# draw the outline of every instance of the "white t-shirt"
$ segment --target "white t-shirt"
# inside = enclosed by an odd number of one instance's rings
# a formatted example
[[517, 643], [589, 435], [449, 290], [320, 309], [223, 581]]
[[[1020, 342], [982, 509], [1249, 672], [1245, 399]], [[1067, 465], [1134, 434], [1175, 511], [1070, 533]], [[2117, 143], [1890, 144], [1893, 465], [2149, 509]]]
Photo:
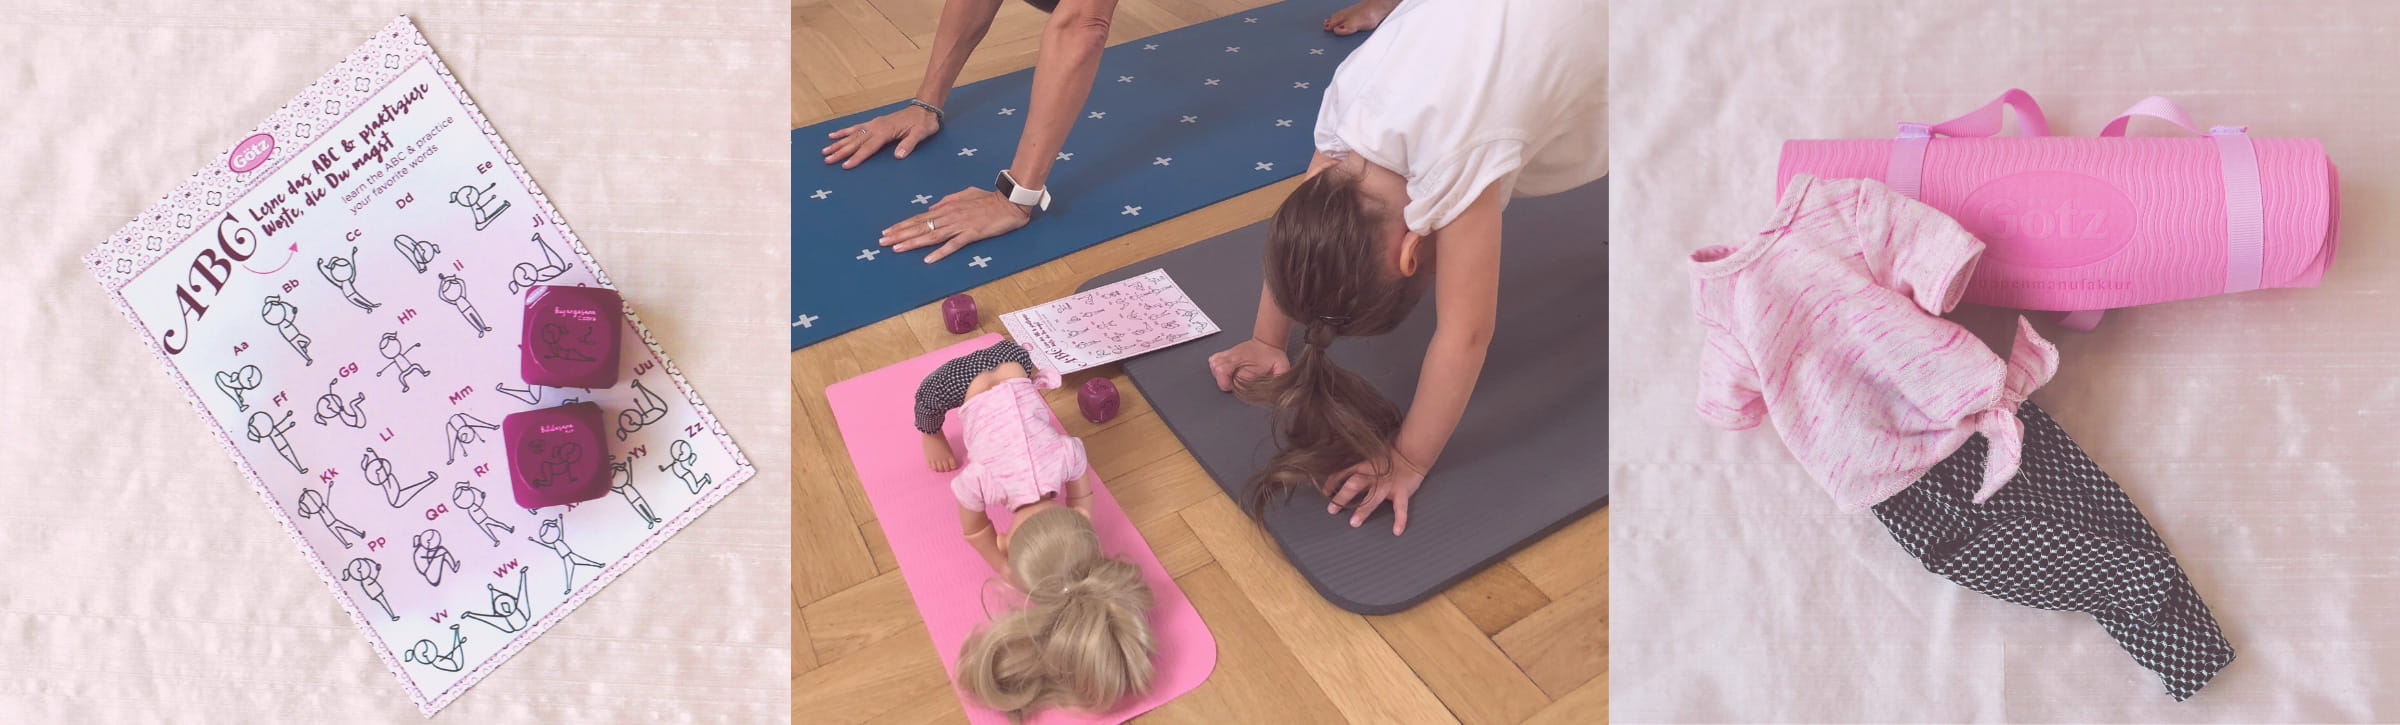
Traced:
[[1448, 224], [1489, 186], [1500, 183], [1503, 195], [1539, 196], [1576, 188], [1606, 172], [1606, 19], [1601, 0], [1406, 0], [1339, 66], [1326, 91], [1313, 136], [1318, 150], [1339, 157], [1353, 153], [1407, 177], [1410, 202], [1402, 214], [1409, 229], [1427, 235]]

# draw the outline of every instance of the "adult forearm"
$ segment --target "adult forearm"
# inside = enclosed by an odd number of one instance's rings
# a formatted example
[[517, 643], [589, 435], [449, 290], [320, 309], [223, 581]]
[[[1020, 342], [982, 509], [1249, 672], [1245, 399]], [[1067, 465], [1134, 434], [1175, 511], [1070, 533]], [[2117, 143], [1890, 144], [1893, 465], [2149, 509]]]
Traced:
[[1045, 29], [1033, 81], [1025, 126], [1010, 169], [1015, 181], [1028, 188], [1048, 188], [1047, 175], [1087, 101], [1107, 39], [1114, 2], [1104, 0], [1070, 7], [1063, 2]]
[[1428, 344], [1415, 395], [1396, 441], [1397, 450], [1412, 465], [1429, 471], [1454, 433], [1470, 400], [1488, 352], [1489, 330], [1438, 330]]
[[971, 52], [986, 35], [1003, 0], [946, 0], [937, 24], [934, 43], [925, 74], [916, 97], [937, 106], [945, 106], [948, 93], [954, 86]]

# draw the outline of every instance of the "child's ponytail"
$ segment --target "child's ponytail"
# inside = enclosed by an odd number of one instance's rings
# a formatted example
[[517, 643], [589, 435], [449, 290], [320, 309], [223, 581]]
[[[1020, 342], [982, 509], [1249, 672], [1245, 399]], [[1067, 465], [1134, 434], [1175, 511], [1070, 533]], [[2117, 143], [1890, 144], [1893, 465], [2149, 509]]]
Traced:
[[1303, 181], [1278, 209], [1269, 228], [1265, 265], [1265, 283], [1284, 314], [1299, 324], [1304, 334], [1287, 373], [1267, 378], [1237, 378], [1237, 392], [1247, 401], [1272, 408], [1271, 431], [1277, 450], [1246, 488], [1245, 507], [1255, 517], [1302, 485], [1329, 494], [1332, 476], [1362, 461], [1385, 460], [1402, 421], [1401, 410], [1362, 377], [1333, 363], [1328, 350], [1335, 337], [1381, 335], [1398, 327], [1413, 310], [1425, 287], [1421, 279], [1405, 278], [1391, 271], [1385, 244], [1391, 212], [1371, 203], [1357, 174], [1335, 166]]

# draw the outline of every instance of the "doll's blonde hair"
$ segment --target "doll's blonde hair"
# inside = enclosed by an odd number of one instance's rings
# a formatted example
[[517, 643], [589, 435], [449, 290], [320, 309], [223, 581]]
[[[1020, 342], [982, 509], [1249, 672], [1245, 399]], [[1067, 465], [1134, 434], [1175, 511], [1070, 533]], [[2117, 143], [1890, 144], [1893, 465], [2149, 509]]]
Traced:
[[1151, 657], [1155, 644], [1146, 618], [1154, 599], [1137, 566], [1126, 559], [1105, 556], [1089, 518], [1062, 506], [1019, 520], [1009, 538], [1008, 561], [1027, 600], [1026, 608], [1002, 615], [967, 638], [959, 655], [958, 679], [962, 688], [975, 701], [1021, 720], [1040, 708], [1059, 707], [1095, 712], [1109, 709], [1128, 696], [1147, 691], [1154, 673]]

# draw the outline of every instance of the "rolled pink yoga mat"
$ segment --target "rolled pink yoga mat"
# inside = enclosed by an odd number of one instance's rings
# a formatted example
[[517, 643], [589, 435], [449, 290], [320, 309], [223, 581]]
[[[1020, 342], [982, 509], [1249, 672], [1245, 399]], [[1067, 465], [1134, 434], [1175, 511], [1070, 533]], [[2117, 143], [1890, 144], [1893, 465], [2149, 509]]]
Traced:
[[[2049, 137], [2040, 110], [2022, 91], [2013, 91], [1978, 111], [1939, 125], [1903, 124], [1899, 139], [1788, 140], [1782, 150], [1776, 188], [1800, 172], [1824, 178], [1875, 178], [1950, 215], [1988, 245], [1963, 298], [1968, 302], [2027, 310], [2094, 311], [2264, 288], [2315, 286], [2336, 252], [2339, 176], [2315, 139], [2251, 138], [2243, 127], [2217, 127], [2204, 133], [2166, 99], [2148, 98], [2108, 125], [2099, 137]], [[2133, 115], [2167, 120], [2199, 136], [2119, 138]], [[2003, 107], [2016, 109], [2025, 136], [1996, 137]]]
[[[993, 580], [998, 576], [960, 535], [956, 500], [949, 491], [950, 473], [937, 473], [926, 467], [912, 416], [914, 393], [920, 381], [943, 362], [994, 343], [1001, 336], [988, 334], [828, 386], [827, 397], [852, 460], [946, 672], [956, 681], [957, 654], [971, 631], [1007, 605], [1014, 594]], [[1154, 656], [1155, 673], [1151, 690], [1105, 714], [1042, 711], [1030, 723], [1117, 723], [1157, 707], [1199, 685], [1215, 667], [1217, 649], [1212, 634], [1104, 485], [1095, 487], [1094, 524], [1106, 552], [1130, 559], [1141, 568], [1156, 600], [1149, 617], [1157, 647]], [[1005, 715], [962, 699], [969, 721], [980, 724], [1007, 723]], [[955, 450], [973, 456], [958, 442], [954, 414], [946, 427]], [[994, 514], [995, 524], [1005, 528], [1012, 525], [1005, 512]]]

